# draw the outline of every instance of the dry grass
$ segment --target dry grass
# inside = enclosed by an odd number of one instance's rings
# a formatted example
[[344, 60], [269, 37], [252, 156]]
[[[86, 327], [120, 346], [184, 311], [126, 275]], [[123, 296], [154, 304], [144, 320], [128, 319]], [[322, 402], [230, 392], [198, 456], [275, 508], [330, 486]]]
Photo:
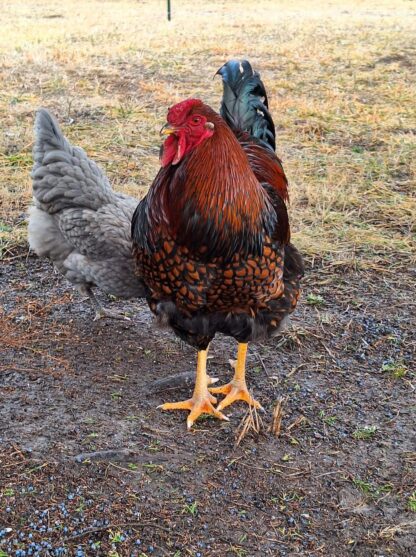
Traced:
[[247, 412], [241, 421], [236, 431], [236, 438], [235, 447], [239, 446], [242, 440], [250, 433], [257, 435], [264, 429], [264, 425], [263, 421], [256, 408], [251, 406], [248, 406]]
[[7, 256], [25, 242], [24, 211], [30, 200], [30, 178], [33, 113], [38, 106], [47, 106], [58, 116], [68, 136], [105, 167], [116, 188], [140, 196], [151, 181], [158, 168], [159, 131], [169, 104], [188, 96], [199, 96], [218, 108], [222, 86], [211, 78], [219, 66], [230, 57], [248, 57], [260, 71], [267, 85], [278, 130], [278, 148], [291, 183], [291, 213], [296, 242], [308, 257], [343, 267], [370, 267], [378, 270], [406, 263], [412, 258], [416, 210], [414, 191], [415, 132], [416, 6], [404, 0], [333, 2], [302, 2], [254, 1], [195, 3], [187, 1], [173, 2], [173, 22], [166, 22], [165, 2], [101, 1], [82, 2], [18, 1], [3, 6], [0, 16], [0, 121], [4, 133], [0, 137], [0, 245]]
[[[16, 298], [17, 306], [14, 310], [7, 312], [0, 304], [0, 345], [3, 350], [12, 349], [19, 352], [19, 360], [11, 364], [1, 361], [0, 372], [13, 370], [29, 372], [37, 371], [27, 365], [28, 356], [33, 355], [37, 361], [37, 365], [42, 362], [43, 373], [58, 376], [62, 371], [69, 372], [68, 362], [64, 359], [50, 354], [50, 347], [45, 339], [48, 339], [48, 327], [45, 323], [45, 319], [57, 306], [67, 304], [70, 296], [64, 295], [55, 298], [45, 306], [37, 300], [19, 297]], [[60, 326], [58, 332], [55, 322], [52, 327], [54, 336], [58, 336], [61, 342], [75, 342], [79, 340], [69, 326]]]
[[283, 415], [283, 406], [285, 402], [286, 402], [284, 398], [280, 398], [276, 403], [274, 410], [273, 409], [272, 423], [270, 427], [270, 431], [277, 437], [279, 437], [281, 432], [281, 428]]

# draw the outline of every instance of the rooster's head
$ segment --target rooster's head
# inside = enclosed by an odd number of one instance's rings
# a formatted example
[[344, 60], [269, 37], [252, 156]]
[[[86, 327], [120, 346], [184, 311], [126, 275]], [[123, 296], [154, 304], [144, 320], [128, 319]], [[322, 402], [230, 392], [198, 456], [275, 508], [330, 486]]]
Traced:
[[205, 140], [213, 135], [215, 126], [204, 114], [204, 109], [205, 105], [199, 99], [189, 99], [176, 104], [168, 110], [167, 121], [160, 134], [168, 136], [164, 142], [161, 153], [161, 164], [164, 167], [170, 164], [175, 165], [179, 163], [185, 155], [191, 151]]

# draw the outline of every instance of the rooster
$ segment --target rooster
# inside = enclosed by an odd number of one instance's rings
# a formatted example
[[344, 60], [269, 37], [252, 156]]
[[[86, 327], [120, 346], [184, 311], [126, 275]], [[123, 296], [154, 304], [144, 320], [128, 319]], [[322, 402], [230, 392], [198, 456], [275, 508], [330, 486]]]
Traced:
[[113, 191], [108, 180], [99, 167], [89, 159], [81, 148], [72, 146], [63, 135], [55, 119], [45, 108], [37, 112], [35, 123], [34, 167], [32, 171], [34, 203], [29, 210], [28, 234], [30, 247], [40, 256], [47, 256], [59, 271], [84, 295], [88, 296], [96, 310], [95, 319], [102, 317], [125, 318], [118, 313], [102, 307], [91, 289], [97, 287], [107, 293], [122, 298], [144, 297], [145, 286], [135, 274], [130, 233], [131, 219], [137, 204], [137, 199]]
[[[285, 319], [296, 307], [303, 268], [301, 256], [291, 243], [287, 208], [287, 181], [280, 161], [274, 153], [275, 129], [268, 108], [267, 96], [261, 79], [248, 62], [230, 61], [219, 70], [224, 88], [221, 116], [199, 99], [190, 99], [183, 101], [169, 109], [166, 124], [160, 132], [166, 136], [161, 152], [161, 167], [147, 195], [138, 206], [132, 219], [132, 234], [138, 274], [146, 284], [149, 307], [162, 323], [168, 324], [180, 338], [198, 350], [196, 378], [193, 396], [187, 401], [162, 404], [163, 410], [188, 409], [187, 425], [189, 430], [200, 414], [207, 413], [223, 420], [228, 418], [221, 411], [237, 400], [242, 400], [257, 408], [261, 405], [251, 395], [246, 385], [245, 370], [248, 342], [269, 338], [278, 333]], [[211, 380], [206, 371], [208, 347], [216, 332], [232, 337], [239, 343], [234, 377], [230, 383], [219, 387], [207, 389]], [[215, 394], [222, 394], [226, 397], [216, 406]]]

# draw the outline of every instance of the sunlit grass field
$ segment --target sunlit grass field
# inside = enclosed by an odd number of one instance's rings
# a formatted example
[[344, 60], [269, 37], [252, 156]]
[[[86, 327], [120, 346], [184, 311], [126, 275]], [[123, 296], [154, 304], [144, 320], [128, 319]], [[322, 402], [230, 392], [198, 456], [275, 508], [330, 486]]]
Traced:
[[158, 170], [159, 130], [164, 122], [167, 108], [174, 102], [195, 95], [218, 109], [222, 90], [219, 78], [213, 79], [216, 70], [230, 57], [247, 57], [265, 81], [277, 129], [277, 146], [290, 182], [291, 202], [290, 209], [294, 240], [309, 261], [340, 268], [357, 268], [387, 272], [414, 261], [416, 128], [416, 3], [411, 1], [291, 2], [262, 0], [197, 2], [172, 0], [173, 21], [166, 20], [166, 1], [18, 1], [3, 4], [0, 16], [0, 194], [0, 255], [7, 259], [26, 252], [25, 212], [32, 196], [30, 179], [33, 117], [37, 107], [46, 106], [57, 116], [67, 136], [104, 167], [116, 189], [141, 197]]

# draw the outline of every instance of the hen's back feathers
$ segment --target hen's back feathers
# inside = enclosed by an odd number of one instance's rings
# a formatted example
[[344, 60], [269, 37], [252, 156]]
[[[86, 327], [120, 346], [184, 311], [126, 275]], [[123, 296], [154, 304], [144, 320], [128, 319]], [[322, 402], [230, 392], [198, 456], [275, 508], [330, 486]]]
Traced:
[[268, 100], [266, 90], [258, 72], [254, 71], [248, 61], [230, 60], [217, 71], [221, 76], [223, 81], [223, 97], [220, 110], [220, 114], [228, 124], [235, 132], [240, 131], [247, 132], [262, 143], [262, 145], [274, 151], [275, 147], [275, 127], [270, 113], [268, 109]]
[[135, 199], [113, 191], [107, 178], [99, 167], [89, 159], [83, 149], [72, 146], [62, 133], [55, 119], [46, 109], [40, 109], [36, 115], [35, 126], [34, 165], [32, 174], [34, 203], [29, 212], [29, 242], [32, 249], [40, 256], [45, 256], [51, 259], [60, 272], [81, 291], [90, 295], [90, 288], [95, 285], [107, 293], [120, 297], [128, 298], [144, 295], [144, 286], [135, 275], [131, 251], [130, 222], [137, 203]]

